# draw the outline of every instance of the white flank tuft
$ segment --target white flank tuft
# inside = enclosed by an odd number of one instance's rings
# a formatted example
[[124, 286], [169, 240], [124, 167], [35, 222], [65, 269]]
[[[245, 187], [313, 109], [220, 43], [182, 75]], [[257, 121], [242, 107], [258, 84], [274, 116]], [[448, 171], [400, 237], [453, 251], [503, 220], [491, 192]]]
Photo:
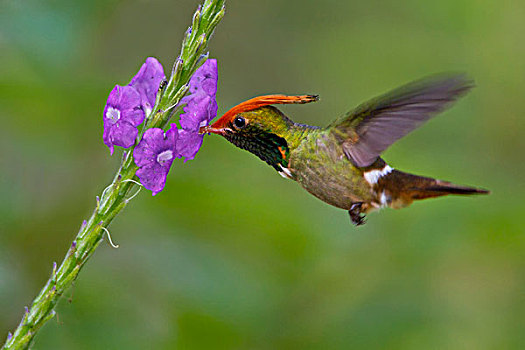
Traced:
[[384, 191], [381, 193], [380, 200], [381, 207], [386, 207], [388, 204], [388, 199]]
[[288, 179], [292, 179], [292, 175], [291, 171], [287, 168], [280, 166], [281, 170], [281, 171], [278, 172], [282, 177]]
[[380, 178], [390, 173], [394, 169], [389, 166], [390, 165], [385, 165], [384, 169], [378, 170], [372, 170], [364, 173], [364, 177], [367, 182], [372, 185], [376, 184]]

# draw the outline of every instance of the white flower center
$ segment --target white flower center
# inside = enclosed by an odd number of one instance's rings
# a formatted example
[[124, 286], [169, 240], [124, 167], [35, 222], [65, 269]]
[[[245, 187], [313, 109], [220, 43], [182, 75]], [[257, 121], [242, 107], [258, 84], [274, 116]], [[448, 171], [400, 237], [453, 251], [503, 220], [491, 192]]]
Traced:
[[171, 150], [167, 150], [162, 152], [157, 155], [157, 161], [159, 164], [163, 164], [168, 161], [170, 161], [173, 157], [173, 153]]
[[147, 102], [146, 102], [143, 107], [145, 114], [146, 117], [149, 117], [151, 113], [152, 109], [149, 103]]
[[109, 107], [107, 110], [106, 114], [106, 118], [108, 118], [112, 124], [114, 124], [120, 119], [121, 115], [120, 110], [116, 109], [112, 107]]

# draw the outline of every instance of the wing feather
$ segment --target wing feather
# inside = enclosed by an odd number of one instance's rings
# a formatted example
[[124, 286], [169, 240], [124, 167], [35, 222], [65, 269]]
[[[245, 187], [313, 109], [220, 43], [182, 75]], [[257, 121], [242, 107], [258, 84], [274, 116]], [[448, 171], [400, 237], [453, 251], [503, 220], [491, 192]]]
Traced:
[[366, 103], [361, 105], [341, 118], [331, 125], [334, 134], [342, 146], [347, 157], [358, 167], [365, 167], [371, 165], [383, 151], [396, 141], [415, 129], [447, 107], [473, 87], [473, 82], [464, 75], [454, 75], [428, 78], [411, 83], [390, 92]]

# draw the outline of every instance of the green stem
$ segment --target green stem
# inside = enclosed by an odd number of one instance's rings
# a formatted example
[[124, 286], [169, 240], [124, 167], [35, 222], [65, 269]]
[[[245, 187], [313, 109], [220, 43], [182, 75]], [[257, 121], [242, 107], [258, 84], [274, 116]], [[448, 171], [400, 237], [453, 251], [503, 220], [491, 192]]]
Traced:
[[[55, 314], [54, 310], [61, 297], [76, 279], [80, 271], [102, 240], [108, 226], [111, 222], [124, 208], [130, 200], [130, 194], [138, 189], [135, 183], [139, 179], [134, 175], [138, 169], [133, 160], [133, 154], [134, 146], [124, 156], [121, 166], [114, 178], [112, 184], [103, 191], [93, 213], [89, 219], [83, 223], [81, 228], [71, 245], [59, 267], [55, 263], [50, 277], [30, 307], [26, 311], [20, 323], [13, 333], [9, 333], [8, 338], [2, 349], [27, 349], [31, 344], [37, 332], [45, 323], [53, 318]], [[175, 65], [167, 85], [159, 91], [159, 97], [151, 115], [146, 120], [146, 128], [161, 127], [166, 126], [180, 99], [187, 92], [189, 80], [199, 64], [205, 61], [204, 53], [208, 42], [216, 26], [224, 15], [224, 0], [205, 0], [202, 6], [194, 13], [191, 33], [187, 33], [183, 41], [180, 57], [184, 61]]]

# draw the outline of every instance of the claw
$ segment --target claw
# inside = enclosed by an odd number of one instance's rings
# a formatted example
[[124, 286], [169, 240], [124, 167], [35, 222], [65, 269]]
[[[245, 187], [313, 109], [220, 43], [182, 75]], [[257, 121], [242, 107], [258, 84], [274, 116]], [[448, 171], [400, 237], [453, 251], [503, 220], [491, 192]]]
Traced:
[[352, 222], [355, 226], [359, 226], [365, 224], [366, 220], [364, 219], [366, 215], [362, 213], [361, 212], [363, 203], [361, 202], [357, 202], [359, 203], [353, 203], [351, 207], [348, 211], [350, 218]]

